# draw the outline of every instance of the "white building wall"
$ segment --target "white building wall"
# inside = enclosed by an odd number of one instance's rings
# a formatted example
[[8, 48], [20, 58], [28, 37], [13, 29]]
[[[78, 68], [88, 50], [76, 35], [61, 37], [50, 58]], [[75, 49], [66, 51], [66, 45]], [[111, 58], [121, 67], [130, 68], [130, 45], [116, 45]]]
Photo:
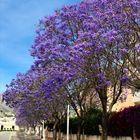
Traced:
[[133, 101], [136, 105], [139, 104], [140, 104], [140, 90], [139, 90], [135, 91], [135, 92], [134, 96]]

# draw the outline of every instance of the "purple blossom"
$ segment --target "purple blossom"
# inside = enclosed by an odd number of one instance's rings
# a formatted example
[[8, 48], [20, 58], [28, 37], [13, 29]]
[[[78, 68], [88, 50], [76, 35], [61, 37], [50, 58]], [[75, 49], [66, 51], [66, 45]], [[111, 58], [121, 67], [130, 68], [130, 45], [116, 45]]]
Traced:
[[[109, 87], [113, 88], [117, 86], [116, 83], [120, 85], [121, 82], [125, 86], [130, 78], [130, 71], [126, 68], [131, 65], [133, 69], [139, 70], [139, 55], [140, 45], [133, 42], [139, 42], [138, 34], [139, 35], [140, 0], [125, 0], [121, 1], [109, 0], [85, 0], [78, 4], [70, 6], [66, 6], [59, 10], [52, 16], [46, 17], [40, 21], [37, 28], [35, 41], [31, 48], [30, 53], [35, 59], [34, 65], [32, 65], [31, 69], [24, 74], [19, 73], [16, 78], [12, 80], [4, 94], [4, 99], [8, 105], [17, 110], [17, 123], [24, 125], [31, 121], [30, 125], [34, 125], [43, 119], [53, 118], [53, 115], [58, 111], [62, 113], [66, 111], [66, 103], [70, 101], [66, 88], [71, 87], [69, 88], [73, 101], [78, 103], [77, 98], [86, 88], [84, 87], [89, 87], [88, 91], [94, 91], [99, 94], [103, 94], [99, 91], [103, 91], [107, 94], [105, 89]], [[133, 59], [137, 63], [133, 65]], [[33, 116], [34, 112], [36, 116]], [[116, 92], [111, 94], [116, 94]], [[126, 114], [130, 112], [126, 112]]]

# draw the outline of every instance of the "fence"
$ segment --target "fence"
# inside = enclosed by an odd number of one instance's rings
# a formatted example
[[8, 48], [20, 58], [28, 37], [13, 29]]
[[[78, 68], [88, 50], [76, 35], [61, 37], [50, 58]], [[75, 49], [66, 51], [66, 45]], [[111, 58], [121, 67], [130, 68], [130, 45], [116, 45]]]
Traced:
[[[94, 135], [96, 136], [90, 135], [81, 135], [81, 140], [101, 140], [101, 136], [98, 136]], [[132, 138], [130, 137], [112, 137], [108, 136], [108, 140], [132, 140]], [[77, 135], [75, 134], [70, 134], [69, 139], [72, 140], [77, 140]], [[52, 132], [48, 132], [47, 137], [48, 135], [49, 139], [52, 139], [53, 137], [53, 133]], [[66, 140], [66, 134], [61, 133], [61, 140]], [[57, 135], [58, 137], [58, 132]]]

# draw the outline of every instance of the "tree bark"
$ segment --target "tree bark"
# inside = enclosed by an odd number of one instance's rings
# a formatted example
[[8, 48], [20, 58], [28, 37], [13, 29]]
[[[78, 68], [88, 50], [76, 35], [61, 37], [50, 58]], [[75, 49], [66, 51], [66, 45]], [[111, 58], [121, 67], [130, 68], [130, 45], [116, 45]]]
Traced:
[[61, 140], [61, 129], [59, 127], [58, 136], [58, 140]]
[[99, 96], [101, 101], [103, 111], [102, 122], [102, 133], [101, 131], [102, 135], [102, 140], [107, 140], [107, 136], [108, 126], [108, 120], [107, 105], [107, 95], [106, 90], [102, 90], [99, 92]]
[[39, 131], [38, 135], [41, 136], [41, 133], [40, 126], [38, 126], [38, 131]]
[[107, 140], [107, 136], [108, 128], [108, 118], [107, 113], [103, 113], [102, 122], [102, 133], [101, 137], [102, 135], [102, 140]]
[[57, 123], [56, 121], [53, 127], [53, 140], [57, 140], [57, 133], [56, 129]]
[[81, 129], [81, 125], [79, 125], [77, 131], [77, 140], [80, 140], [81, 138], [81, 133], [80, 135]]
[[81, 131], [83, 127], [84, 123], [84, 120], [80, 119], [80, 122], [78, 126], [77, 133], [77, 140], [81, 140]]
[[85, 136], [84, 127], [82, 130], [82, 140], [85, 140]]

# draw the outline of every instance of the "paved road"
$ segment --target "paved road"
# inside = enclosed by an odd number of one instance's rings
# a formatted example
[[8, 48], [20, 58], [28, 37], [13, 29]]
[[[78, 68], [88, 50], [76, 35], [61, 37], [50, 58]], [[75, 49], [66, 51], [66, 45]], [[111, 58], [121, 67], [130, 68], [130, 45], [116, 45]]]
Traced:
[[10, 140], [11, 134], [13, 132], [0, 132], [0, 140]]
[[11, 131], [8, 132], [5, 131], [1, 132], [0, 133], [0, 140], [42, 140], [34, 136], [25, 135], [25, 133], [21, 132], [17, 132], [13, 131], [9, 132]]

